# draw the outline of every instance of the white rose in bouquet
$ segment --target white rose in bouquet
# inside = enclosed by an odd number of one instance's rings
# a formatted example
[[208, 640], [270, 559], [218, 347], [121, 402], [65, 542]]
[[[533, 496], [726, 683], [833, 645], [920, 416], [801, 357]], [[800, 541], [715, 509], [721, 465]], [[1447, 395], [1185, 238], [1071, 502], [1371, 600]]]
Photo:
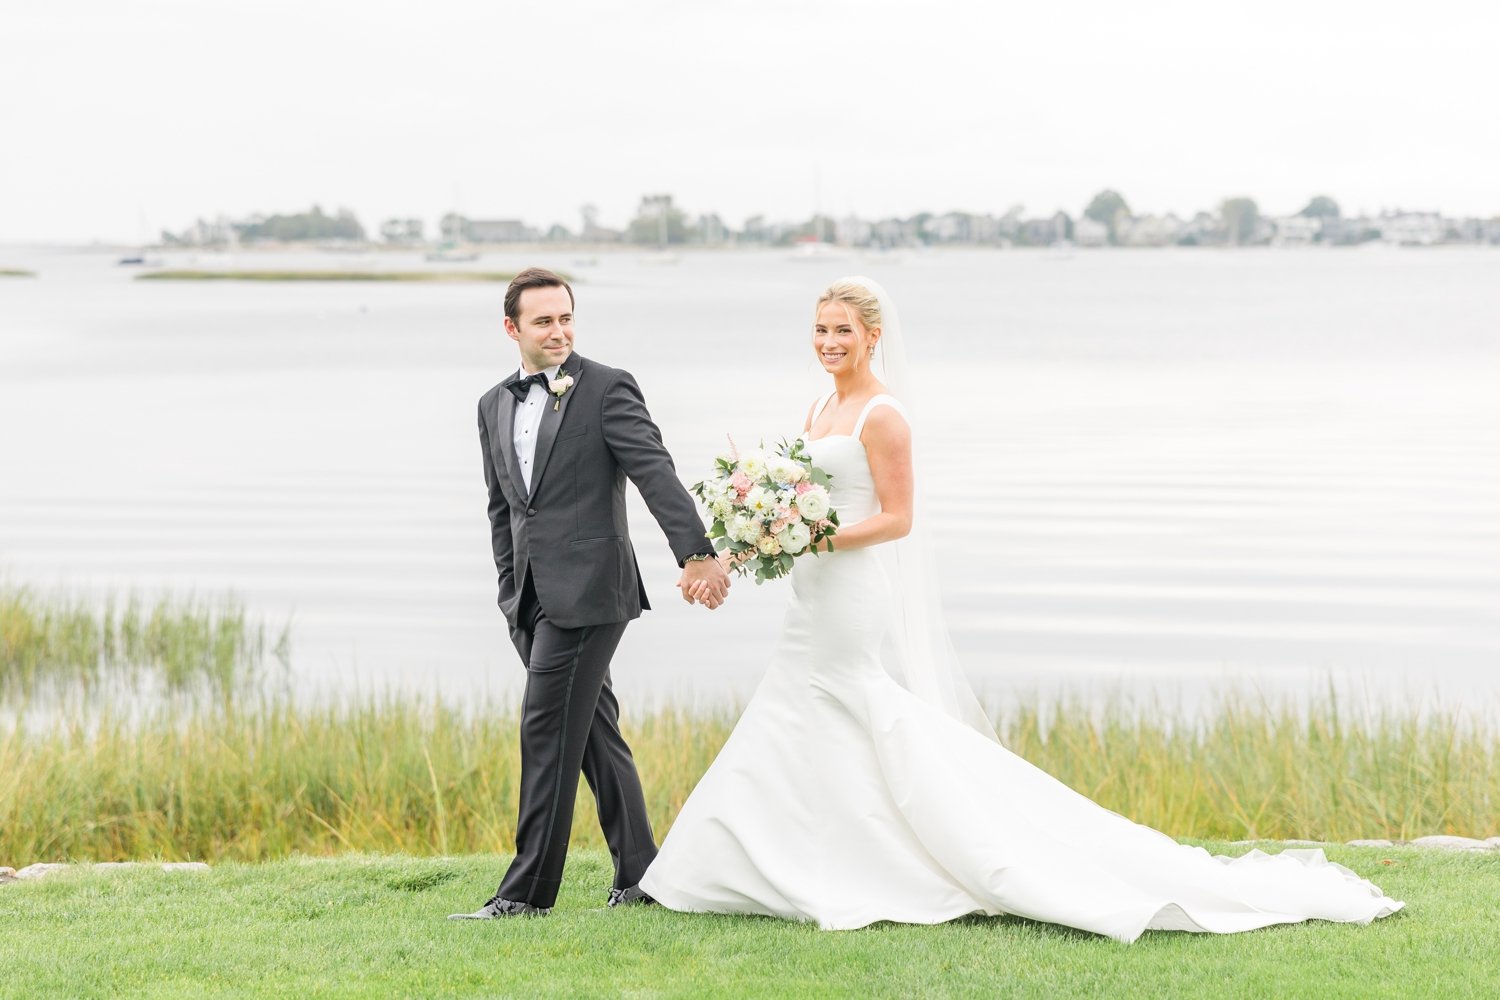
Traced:
[[795, 555], [801, 553], [808, 545], [811, 539], [811, 531], [803, 522], [793, 522], [785, 527], [782, 531], [775, 536], [780, 546], [782, 551]]
[[758, 486], [751, 489], [744, 500], [743, 506], [746, 511], [756, 515], [766, 515], [771, 513], [776, 505], [776, 494]]
[[732, 539], [748, 544], [755, 544], [762, 536], [762, 523], [757, 519], [743, 515], [736, 515], [730, 524], [726, 526], [726, 531]]
[[771, 479], [777, 483], [792, 483], [796, 481], [795, 477], [803, 471], [802, 466], [789, 458], [779, 455], [773, 455], [767, 461], [767, 471]]
[[763, 450], [758, 448], [749, 450], [741, 454], [740, 459], [739, 470], [752, 480], [758, 480], [765, 475], [767, 467], [767, 456]]
[[819, 485], [798, 496], [795, 504], [800, 517], [810, 521], [818, 521], [827, 516], [830, 508], [829, 496], [827, 490]]
[[759, 551], [764, 555], [771, 556], [775, 556], [780, 554], [782, 550], [781, 545], [776, 537], [768, 534], [761, 537], [756, 544]]

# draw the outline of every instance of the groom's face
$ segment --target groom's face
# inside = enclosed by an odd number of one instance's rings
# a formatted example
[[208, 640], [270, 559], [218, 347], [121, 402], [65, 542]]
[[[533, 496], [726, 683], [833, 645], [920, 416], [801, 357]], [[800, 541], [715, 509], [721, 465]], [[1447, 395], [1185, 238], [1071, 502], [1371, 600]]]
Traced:
[[524, 367], [529, 372], [535, 372], [564, 363], [571, 354], [574, 335], [571, 297], [564, 287], [527, 288], [519, 297], [517, 322], [506, 317], [504, 325], [509, 336], [518, 343]]

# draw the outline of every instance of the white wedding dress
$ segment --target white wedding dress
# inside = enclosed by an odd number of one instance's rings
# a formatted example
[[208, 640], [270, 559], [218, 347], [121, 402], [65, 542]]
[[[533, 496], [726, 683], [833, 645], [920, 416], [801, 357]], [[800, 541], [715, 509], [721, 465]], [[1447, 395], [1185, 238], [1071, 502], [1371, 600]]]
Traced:
[[[800, 558], [791, 576], [792, 599], [770, 668], [721, 752], [688, 799], [640, 885], [664, 906], [679, 911], [760, 914], [816, 923], [824, 929], [853, 929], [881, 920], [932, 925], [968, 914], [1012, 914], [1132, 941], [1147, 929], [1229, 933], [1313, 918], [1364, 924], [1402, 908], [1371, 883], [1314, 849], [1218, 858], [1102, 808], [1014, 754], [992, 739], [905, 690], [882, 664], [882, 642], [897, 599], [877, 547]], [[899, 403], [883, 395], [871, 401], [850, 436], [831, 435], [806, 442], [815, 463], [832, 475], [832, 500], [848, 526], [880, 510], [859, 432], [871, 407]]]

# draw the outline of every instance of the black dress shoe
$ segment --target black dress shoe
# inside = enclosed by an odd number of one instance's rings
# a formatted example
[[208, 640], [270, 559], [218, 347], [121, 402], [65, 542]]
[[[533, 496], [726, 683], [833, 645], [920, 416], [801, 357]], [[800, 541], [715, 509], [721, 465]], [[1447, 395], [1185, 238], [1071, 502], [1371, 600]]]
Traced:
[[484, 920], [524, 916], [541, 916], [550, 913], [551, 907], [541, 908], [525, 902], [504, 899], [497, 894], [478, 910], [472, 913], [450, 914], [448, 920]]
[[657, 901], [637, 885], [622, 889], [612, 888], [609, 893], [607, 906], [614, 907], [628, 905], [655, 905]]

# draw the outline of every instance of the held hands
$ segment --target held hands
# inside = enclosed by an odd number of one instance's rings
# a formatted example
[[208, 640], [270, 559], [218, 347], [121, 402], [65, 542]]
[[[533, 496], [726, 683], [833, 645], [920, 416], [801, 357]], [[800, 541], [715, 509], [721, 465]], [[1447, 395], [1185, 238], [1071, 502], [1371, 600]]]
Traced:
[[677, 585], [681, 590], [684, 600], [691, 604], [699, 603], [713, 611], [727, 600], [730, 579], [721, 561], [717, 557], [686, 562]]

